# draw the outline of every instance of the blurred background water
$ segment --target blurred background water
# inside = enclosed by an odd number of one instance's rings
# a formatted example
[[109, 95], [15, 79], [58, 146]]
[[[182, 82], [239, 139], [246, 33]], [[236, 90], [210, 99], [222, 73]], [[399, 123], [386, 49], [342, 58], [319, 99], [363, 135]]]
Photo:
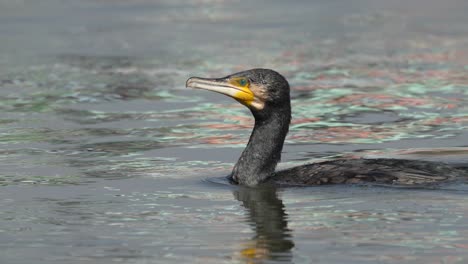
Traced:
[[466, 263], [468, 259], [468, 187], [462, 184], [442, 186], [434, 190], [341, 186], [284, 189], [277, 192], [269, 189], [248, 189], [214, 183], [208, 179], [227, 175], [248, 139], [253, 121], [247, 109], [222, 95], [185, 89], [185, 80], [191, 76], [220, 77], [236, 71], [256, 67], [273, 68], [285, 75], [292, 86], [293, 119], [280, 168], [337, 156], [389, 157], [411, 158], [468, 164], [468, 2], [459, 0], [438, 1], [432, 0], [277, 1], [195, 0], [186, 1], [114, 0], [0, 0], [0, 263], [339, 263]]

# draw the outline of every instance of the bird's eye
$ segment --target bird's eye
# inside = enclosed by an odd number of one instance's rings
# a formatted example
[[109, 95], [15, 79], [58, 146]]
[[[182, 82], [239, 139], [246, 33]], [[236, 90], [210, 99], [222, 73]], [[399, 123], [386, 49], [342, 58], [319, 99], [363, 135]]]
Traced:
[[248, 84], [248, 80], [244, 78], [240, 79], [239, 78], [238, 82], [240, 86], [244, 87]]

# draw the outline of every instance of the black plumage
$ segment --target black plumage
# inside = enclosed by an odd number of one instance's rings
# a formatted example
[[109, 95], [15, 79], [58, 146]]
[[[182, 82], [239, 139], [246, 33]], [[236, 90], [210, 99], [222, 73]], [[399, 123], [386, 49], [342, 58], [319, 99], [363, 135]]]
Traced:
[[282, 148], [288, 131], [291, 118], [290, 89], [287, 80], [280, 74], [275, 71], [267, 69], [252, 69], [227, 76], [223, 78], [212, 79], [192, 77], [187, 82], [187, 87], [209, 90], [221, 93], [232, 97], [249, 108], [255, 119], [255, 124], [248, 143], [229, 176], [232, 182], [244, 185], [254, 186], [263, 183], [273, 183], [283, 185], [313, 185], [351, 183], [365, 183], [369, 182], [381, 184], [413, 185], [430, 184], [451, 181], [458, 179], [468, 179], [468, 171], [450, 166], [442, 163], [422, 161], [394, 159], [341, 159], [309, 164], [275, 172], [276, 165], [280, 161]]

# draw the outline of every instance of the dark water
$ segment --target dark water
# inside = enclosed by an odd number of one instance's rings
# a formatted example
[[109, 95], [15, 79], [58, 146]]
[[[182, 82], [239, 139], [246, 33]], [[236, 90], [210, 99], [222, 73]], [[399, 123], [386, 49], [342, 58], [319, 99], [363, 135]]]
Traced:
[[466, 263], [468, 259], [468, 186], [454, 184], [434, 189], [408, 189], [347, 186], [296, 188], [281, 190], [239, 188], [207, 180], [227, 174], [247, 141], [253, 123], [248, 111], [233, 101], [220, 95], [184, 89], [185, 81], [191, 75], [214, 77], [253, 67], [274, 68], [288, 77], [293, 89], [293, 122], [284, 151], [281, 168], [334, 156], [403, 157], [466, 164], [468, 155], [468, 4], [464, 1], [411, 0], [407, 1], [230, 1], [216, 0], [182, 1], [112, 1], [70, 0], [16, 1], [0, 0], [0, 263], [255, 263], [259, 262], [330, 263]]

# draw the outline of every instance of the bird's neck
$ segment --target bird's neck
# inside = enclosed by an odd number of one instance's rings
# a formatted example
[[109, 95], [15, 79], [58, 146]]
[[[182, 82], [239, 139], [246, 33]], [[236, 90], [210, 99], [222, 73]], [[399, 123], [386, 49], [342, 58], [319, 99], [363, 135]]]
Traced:
[[280, 160], [284, 141], [289, 128], [291, 113], [290, 105], [280, 107], [276, 107], [270, 115], [266, 116], [255, 115], [255, 125], [247, 145], [236, 164], [231, 175], [232, 180], [240, 184], [252, 186], [256, 185], [264, 181], [274, 173], [277, 164]]

